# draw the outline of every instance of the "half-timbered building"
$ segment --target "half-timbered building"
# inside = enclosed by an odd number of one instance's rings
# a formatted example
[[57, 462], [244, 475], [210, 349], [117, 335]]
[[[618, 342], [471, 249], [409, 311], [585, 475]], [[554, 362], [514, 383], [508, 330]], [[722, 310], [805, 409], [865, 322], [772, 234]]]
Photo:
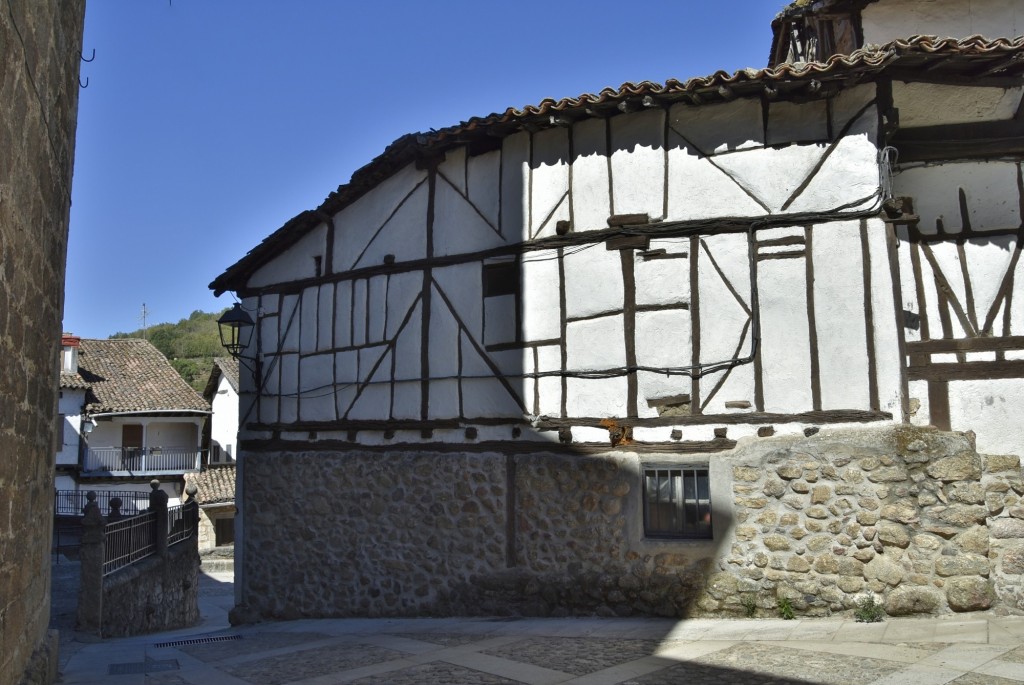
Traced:
[[[875, 514], [851, 529], [857, 510], [918, 492], [920, 479], [867, 494], [820, 446], [877, 441], [883, 470], [900, 467], [896, 448], [940, 450], [940, 438], [893, 439], [916, 425], [975, 432], [978, 452], [1016, 454], [1024, 434], [1013, 412], [1024, 400], [1024, 280], [1018, 276], [1023, 220], [1024, 11], [1008, 0], [816, 0], [787, 6], [776, 20], [769, 67], [659, 84], [645, 82], [472, 119], [447, 129], [402, 137], [314, 209], [298, 214], [210, 284], [217, 293], [234, 290], [256, 323], [241, 371], [239, 495], [246, 520], [238, 532], [240, 601], [262, 615], [608, 611], [677, 614], [737, 606], [736, 578], [755, 579], [758, 602], [812, 576], [834, 590], [837, 570], [801, 550], [805, 534], [845, 535], [856, 564], [903, 563], [903, 544], [875, 542]], [[864, 588], [887, 597], [901, 589], [864, 576], [860, 584], [810, 608], [842, 609]], [[796, 541], [766, 542], [783, 524]], [[820, 518], [803, 511], [810, 503], [831, 507]], [[801, 476], [781, 475], [791, 461]]]

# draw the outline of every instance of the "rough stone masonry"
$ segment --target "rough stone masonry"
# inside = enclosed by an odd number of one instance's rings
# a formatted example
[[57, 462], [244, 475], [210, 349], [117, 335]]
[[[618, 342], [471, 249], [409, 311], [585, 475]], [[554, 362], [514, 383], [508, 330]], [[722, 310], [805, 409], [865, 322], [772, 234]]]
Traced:
[[641, 455], [622, 451], [599, 455], [536, 453], [512, 455], [407, 451], [267, 452], [247, 456], [246, 511], [258, 521], [242, 544], [249, 603], [235, 613], [239, 621], [260, 617], [512, 614], [543, 616], [590, 615], [742, 615], [751, 603], [761, 615], [775, 615], [783, 597], [802, 615], [826, 615], [850, 610], [871, 593], [890, 615], [1024, 608], [1024, 593], [1018, 585], [1024, 569], [1024, 484], [1017, 456], [978, 455], [971, 435], [900, 426], [742, 439], [733, 451], [709, 455], [715, 540], [647, 540], [642, 531]]
[[84, 0], [9, 0], [0, 7], [0, 149], [5, 163], [0, 164], [0, 360], [0, 439], [4, 450], [0, 473], [0, 490], [5, 496], [0, 526], [0, 685], [22, 682], [49, 682], [56, 676], [56, 636], [48, 635], [50, 570], [49, 553], [52, 519], [52, 489], [59, 343], [79, 84]]

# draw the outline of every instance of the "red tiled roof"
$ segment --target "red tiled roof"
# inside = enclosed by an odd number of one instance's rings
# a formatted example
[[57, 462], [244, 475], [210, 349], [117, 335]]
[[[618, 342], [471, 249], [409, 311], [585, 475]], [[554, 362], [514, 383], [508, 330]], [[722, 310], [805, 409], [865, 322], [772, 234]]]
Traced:
[[234, 391], [237, 393], [239, 388], [239, 363], [237, 359], [228, 357], [215, 358], [208, 381], [203, 392], [203, 397], [210, 401], [216, 391], [219, 381], [222, 376], [226, 379]]
[[235, 478], [236, 470], [234, 465], [212, 466], [198, 473], [185, 473], [186, 488], [189, 484], [195, 484], [197, 488], [195, 498], [200, 505], [235, 501]]
[[108, 340], [82, 339], [79, 354], [79, 374], [89, 385], [86, 412], [92, 414], [107, 413], [161, 411], [208, 412], [210, 405], [181, 378], [163, 355], [149, 341], [138, 339], [114, 339]]
[[65, 372], [61, 371], [60, 376], [59, 387], [62, 389], [72, 389], [87, 390], [91, 386], [84, 380], [80, 374], [76, 373]]
[[670, 79], [663, 84], [648, 81], [626, 83], [617, 88], [606, 88], [595, 94], [583, 94], [574, 98], [546, 99], [537, 104], [480, 117], [474, 117], [453, 126], [426, 133], [407, 134], [394, 141], [383, 153], [353, 174], [351, 180], [330, 194], [318, 208], [298, 214], [269, 236], [213, 281], [209, 287], [217, 294], [242, 287], [247, 276], [286, 246], [323, 221], [323, 214], [336, 213], [353, 202], [370, 189], [412, 161], [482, 138], [511, 134], [528, 125], [539, 129], [563, 124], [562, 119], [572, 120], [622, 108], [640, 108], [680, 102], [698, 105], [727, 101], [737, 97], [762, 96], [767, 86], [779, 92], [799, 91], [815, 82], [834, 82], [836, 88], [844, 87], [863, 75], [877, 74], [893, 65], [908, 69], [925, 66], [931, 71], [947, 62], [974, 67], [998, 62], [1012, 53], [1024, 53], [1024, 37], [991, 40], [977, 35], [961, 39], [918, 36], [897, 40], [882, 46], [869, 46], [846, 55], [834, 55], [824, 62], [783, 63], [773, 68], [745, 69], [732, 74], [722, 71], [684, 81]]

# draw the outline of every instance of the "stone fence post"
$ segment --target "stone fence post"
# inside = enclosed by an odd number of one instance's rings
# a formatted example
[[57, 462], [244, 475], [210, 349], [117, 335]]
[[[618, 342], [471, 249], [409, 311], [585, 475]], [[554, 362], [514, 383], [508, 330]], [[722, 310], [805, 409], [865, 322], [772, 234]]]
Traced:
[[80, 547], [80, 559], [81, 567], [76, 626], [77, 630], [101, 637], [103, 593], [103, 567], [105, 559], [104, 527], [106, 523], [96, 502], [96, 493], [90, 490], [87, 494], [87, 503], [83, 509], [82, 531]]
[[156, 554], [162, 558], [166, 558], [168, 547], [168, 495], [159, 489], [160, 483], [158, 479], [153, 479], [150, 483], [152, 491], [150, 495], [150, 510], [155, 513], [155, 546]]
[[193, 537], [198, 538], [199, 530], [199, 506], [196, 498], [198, 491], [198, 487], [194, 483], [190, 483], [186, 486], [185, 491], [189, 499], [187, 503], [189, 505], [186, 511], [186, 517], [188, 515]]

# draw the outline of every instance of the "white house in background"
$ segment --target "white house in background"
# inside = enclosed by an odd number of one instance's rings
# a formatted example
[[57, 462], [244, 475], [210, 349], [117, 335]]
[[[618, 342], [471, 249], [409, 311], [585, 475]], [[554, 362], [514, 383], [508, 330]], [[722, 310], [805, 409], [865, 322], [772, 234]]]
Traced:
[[132, 339], [94, 340], [65, 335], [62, 342], [60, 410], [65, 427], [63, 444], [58, 448], [55, 487], [58, 493], [58, 514], [62, 502], [68, 503], [69, 514], [76, 512], [81, 494], [91, 490], [102, 492], [115, 491], [123, 498], [126, 512], [148, 507], [149, 482], [158, 478], [172, 505], [179, 502], [184, 486], [184, 474], [199, 470], [202, 458], [201, 444], [203, 425], [210, 413], [209, 404], [183, 380], [159, 351], [146, 340]]
[[[214, 292], [236, 291], [255, 323], [241, 380], [239, 498], [243, 510], [259, 511], [239, 532], [240, 600], [263, 613], [358, 614], [462, 611], [505, 587], [535, 611], [537, 590], [570, 578], [563, 600], [596, 579], [685, 577], [701, 557], [730, 568], [733, 471], [723, 458], [744, 438], [807, 434], [835, 425], [885, 428], [904, 423], [975, 431], [980, 452], [1019, 455], [1024, 435], [1017, 409], [1024, 404], [1024, 102], [1024, 43], [1021, 4], [1002, 0], [801, 0], [779, 14], [769, 67], [659, 84], [644, 82], [468, 120], [450, 128], [401, 137], [318, 206], [295, 216], [212, 282]], [[609, 480], [581, 502], [561, 478], [607, 471]], [[561, 538], [551, 531], [582, 511], [597, 518]], [[579, 458], [563, 473], [540, 457], [555, 451]], [[315, 567], [332, 573], [296, 580], [293, 569]]]
[[227, 463], [234, 463], [237, 454], [236, 449], [238, 429], [238, 381], [239, 367], [238, 360], [229, 357], [215, 359], [208, 382], [202, 395], [210, 404], [212, 413], [207, 425], [209, 444], [206, 446], [210, 464]]

